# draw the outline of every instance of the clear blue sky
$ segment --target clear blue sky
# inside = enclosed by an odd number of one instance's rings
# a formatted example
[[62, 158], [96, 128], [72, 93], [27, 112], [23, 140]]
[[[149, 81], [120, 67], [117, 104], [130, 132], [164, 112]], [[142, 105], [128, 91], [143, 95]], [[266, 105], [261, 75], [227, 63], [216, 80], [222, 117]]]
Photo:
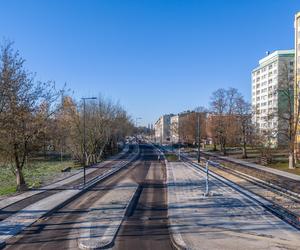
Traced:
[[153, 122], [163, 113], [177, 113], [200, 105], [207, 106], [212, 92], [218, 88], [237, 87], [250, 101], [250, 73], [267, 51], [293, 48], [293, 15], [300, 10], [300, 0], [199, 0], [195, 1], [183, 0], [139, 0], [133, 1], [119, 0], [77, 1], [51, 0], [47, 1], [25, 0], [0, 0], [0, 37], [15, 41], [15, 48], [19, 49], [23, 57], [27, 60], [26, 65], [29, 70], [36, 72], [39, 80], [55, 80], [60, 87], [65, 83], [74, 90], [77, 98], [84, 96], [96, 95], [100, 92], [105, 96], [119, 101], [133, 117], [143, 117], [142, 124]]

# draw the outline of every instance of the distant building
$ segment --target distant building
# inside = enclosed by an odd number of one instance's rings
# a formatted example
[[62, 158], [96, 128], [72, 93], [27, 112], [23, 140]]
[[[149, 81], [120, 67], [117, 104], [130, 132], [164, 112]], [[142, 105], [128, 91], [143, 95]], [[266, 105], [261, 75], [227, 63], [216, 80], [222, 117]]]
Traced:
[[178, 143], [179, 141], [179, 115], [173, 115], [170, 119], [170, 138], [172, 143]]
[[170, 114], [168, 115], [164, 115], [159, 118], [156, 122], [154, 127], [155, 129], [155, 141], [158, 143], [162, 144], [169, 143], [170, 141], [170, 125], [171, 117], [174, 115]]
[[[287, 70], [285, 71], [293, 76], [294, 72], [294, 50], [277, 50], [263, 58], [259, 62], [259, 66], [252, 71], [252, 104], [253, 112], [252, 121], [258, 133], [265, 136], [269, 143], [273, 146], [286, 145], [287, 141], [285, 137], [278, 133], [279, 129], [285, 126], [286, 121], [280, 120], [277, 115], [274, 115], [278, 110], [279, 105], [281, 105], [285, 102], [282, 95], [278, 95], [277, 90], [283, 80], [283, 70]], [[294, 83], [291, 81], [291, 87]]]
[[200, 116], [200, 122], [199, 126], [200, 132], [200, 139], [203, 139], [202, 140], [206, 138], [206, 116], [207, 116], [206, 112], [185, 111], [185, 112], [180, 113], [171, 117], [171, 127], [170, 125], [171, 131], [171, 142], [173, 143], [194, 144], [197, 142], [198, 132], [198, 116]]

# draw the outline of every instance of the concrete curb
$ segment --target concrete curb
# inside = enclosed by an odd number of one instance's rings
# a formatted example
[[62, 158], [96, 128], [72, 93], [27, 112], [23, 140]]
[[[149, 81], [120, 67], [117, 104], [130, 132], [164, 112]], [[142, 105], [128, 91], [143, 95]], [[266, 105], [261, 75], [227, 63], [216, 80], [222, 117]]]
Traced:
[[[168, 161], [165, 158], [165, 162], [167, 173], [167, 183], [168, 201], [168, 215], [169, 229], [171, 242], [174, 249], [179, 250], [187, 250], [189, 249], [186, 244], [182, 238], [181, 234], [177, 228], [176, 229], [176, 224], [173, 222], [172, 217], [170, 213], [171, 208], [170, 207], [170, 191], [171, 193], [170, 187], [174, 181], [174, 179], [172, 169]], [[176, 198], [176, 192], [174, 195], [175, 195]]]
[[[18, 215], [25, 213], [22, 211], [28, 211], [28, 207], [23, 209], [15, 215], [9, 217], [0, 223], [0, 227], [4, 224], [7, 228], [7, 230], [3, 229], [0, 235], [0, 250], [6, 246], [6, 242], [10, 240], [13, 237], [17, 235], [21, 232], [26, 228], [30, 226], [38, 220], [43, 217], [48, 216], [57, 210], [74, 200], [94, 186], [99, 182], [104, 180], [117, 172], [129, 164], [133, 161], [138, 157], [140, 152], [137, 146], [137, 151], [135, 155], [128, 159], [128, 162], [123, 163], [117, 168], [107, 172], [99, 176], [99, 178], [95, 179], [82, 189], [76, 190], [65, 190], [70, 192], [69, 196], [64, 197], [64, 198], [60, 203], [53, 206], [48, 209], [47, 208], [39, 209], [40, 210], [39, 214], [35, 216], [31, 215], [23, 216], [24, 220], [22, 225], [18, 220], [13, 218], [18, 218]], [[50, 196], [38, 202], [46, 201], [45, 200], [53, 198], [54, 197]], [[58, 196], [61, 193], [57, 193]], [[31, 207], [32, 205], [28, 206]], [[21, 217], [22, 220], [22, 216]]]
[[[86, 237], [89, 239], [79, 239], [77, 242], [79, 248], [82, 249], [105, 249], [110, 248], [114, 245], [114, 241], [121, 226], [123, 222], [126, 217], [126, 214], [130, 208], [131, 205], [134, 201], [139, 188], [137, 184], [137, 186], [130, 199], [126, 207], [123, 212], [122, 217], [122, 218], [118, 223], [117, 227], [116, 227], [111, 230], [109, 228], [105, 231], [110, 230], [110, 235], [112, 236], [105, 236], [105, 234], [99, 239], [97, 239], [93, 237], [92, 238], [90, 234]], [[90, 229], [88, 233], [91, 233]]]

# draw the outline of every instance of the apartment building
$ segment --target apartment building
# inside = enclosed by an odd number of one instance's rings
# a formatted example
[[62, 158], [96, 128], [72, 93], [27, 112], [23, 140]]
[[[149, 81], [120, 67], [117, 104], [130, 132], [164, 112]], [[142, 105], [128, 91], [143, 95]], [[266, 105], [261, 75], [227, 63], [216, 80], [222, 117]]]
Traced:
[[164, 115], [159, 118], [156, 122], [154, 127], [155, 131], [155, 141], [158, 143], [162, 144], [169, 143], [170, 141], [170, 125], [172, 114], [167, 114], [169, 115]]
[[[279, 133], [279, 130], [285, 126], [286, 121], [278, 118], [278, 111], [279, 105], [284, 105], [284, 100], [282, 95], [278, 94], [278, 88], [284, 80], [286, 74], [294, 75], [294, 50], [278, 50], [271, 53], [267, 53], [266, 57], [259, 60], [259, 66], [252, 71], [252, 104], [253, 112], [252, 121], [255, 126], [257, 131], [263, 136], [265, 136], [266, 142], [267, 143], [274, 147], [287, 144], [287, 139]], [[293, 77], [289, 77], [290, 84], [293, 86]]]
[[173, 115], [170, 119], [170, 134], [171, 142], [176, 144], [177, 143], [180, 141], [179, 134], [179, 130], [180, 124], [179, 126], [180, 118], [179, 120], [180, 116], [178, 115]]

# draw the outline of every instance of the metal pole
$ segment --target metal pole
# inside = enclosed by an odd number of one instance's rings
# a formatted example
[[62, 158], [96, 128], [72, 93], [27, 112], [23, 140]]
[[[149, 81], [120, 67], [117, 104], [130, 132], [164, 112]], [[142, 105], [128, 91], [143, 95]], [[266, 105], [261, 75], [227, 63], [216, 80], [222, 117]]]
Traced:
[[197, 139], [198, 143], [197, 141], [198, 147], [198, 155], [197, 159], [199, 164], [200, 162], [200, 115], [198, 112], [197, 131]]
[[207, 196], [209, 192], [209, 188], [208, 179], [209, 178], [208, 173], [208, 164], [209, 164], [207, 160], [206, 165], [206, 171], [205, 169], [206, 173], [206, 187], [205, 196]]
[[83, 121], [84, 125], [83, 123], [84, 128], [83, 137], [83, 144], [84, 158], [83, 156], [84, 162], [84, 187], [86, 184], [86, 138], [85, 123], [86, 123], [85, 118], [85, 99], [83, 99], [83, 119], [84, 117]]

